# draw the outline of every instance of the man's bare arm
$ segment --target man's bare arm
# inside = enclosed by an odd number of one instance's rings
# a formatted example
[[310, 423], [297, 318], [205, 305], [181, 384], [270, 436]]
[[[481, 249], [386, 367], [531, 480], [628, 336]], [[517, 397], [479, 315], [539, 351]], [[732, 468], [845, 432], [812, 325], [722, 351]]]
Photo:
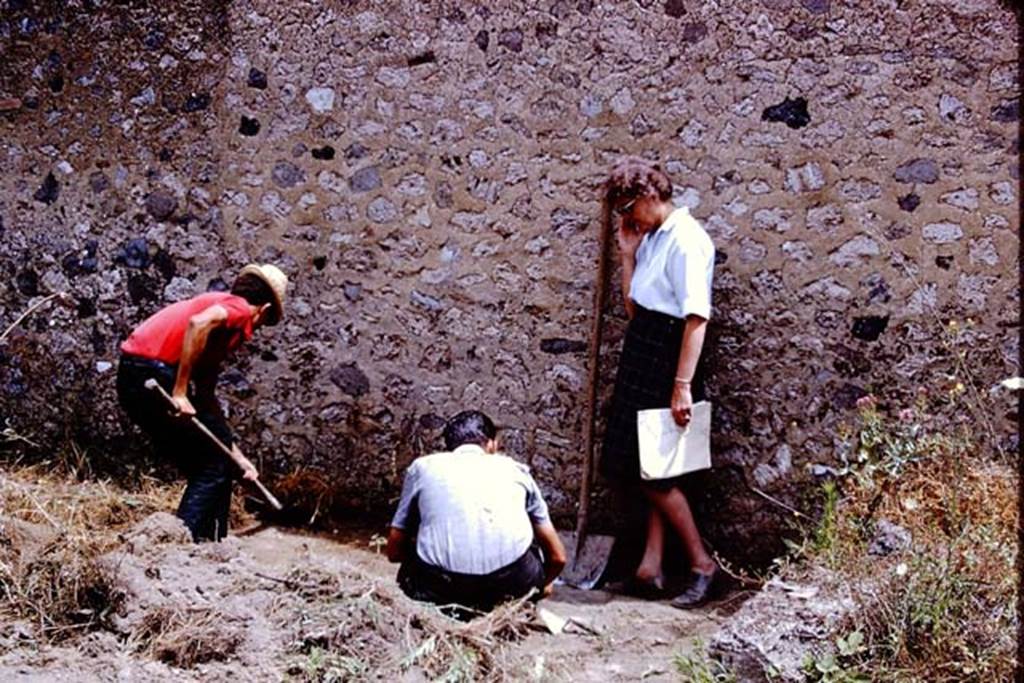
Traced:
[[190, 318], [185, 334], [175, 383], [172, 393], [172, 398], [180, 411], [187, 415], [194, 415], [196, 411], [187, 397], [188, 387], [194, 365], [205, 349], [210, 332], [224, 324], [228, 318], [228, 312], [223, 306], [214, 305]]
[[393, 563], [400, 563], [404, 561], [408, 558], [408, 549], [410, 537], [404, 530], [394, 527], [390, 527], [389, 530], [386, 548], [386, 554], [389, 561]]
[[544, 596], [550, 595], [553, 583], [565, 567], [567, 560], [567, 556], [564, 546], [553, 525], [549, 522], [533, 525], [536, 540], [540, 545], [545, 555], [545, 581]]

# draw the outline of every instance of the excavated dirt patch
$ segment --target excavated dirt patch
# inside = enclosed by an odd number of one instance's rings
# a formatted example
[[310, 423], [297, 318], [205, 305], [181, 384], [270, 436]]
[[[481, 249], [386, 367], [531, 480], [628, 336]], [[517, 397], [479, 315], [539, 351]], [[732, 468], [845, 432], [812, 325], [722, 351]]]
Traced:
[[347, 543], [270, 528], [215, 544], [192, 545], [179, 521], [168, 513], [155, 513], [122, 535], [123, 543], [97, 560], [116, 596], [116, 609], [105, 615], [102, 628], [57, 645], [45, 645], [34, 636], [35, 624], [14, 620], [0, 631], [0, 679], [62, 681], [115, 678], [140, 681], [352, 680], [380, 677], [389, 680], [473, 680], [490, 679], [603, 681], [626, 680], [678, 680], [672, 661], [675, 654], [691, 651], [694, 638], [706, 639], [717, 629], [730, 605], [683, 613], [666, 605], [561, 587], [540, 606], [578, 623], [557, 636], [541, 630], [532, 606], [509, 606], [467, 624], [446, 619], [436, 609], [407, 600], [394, 583], [395, 568], [372, 545], [373, 534], [349, 534]]

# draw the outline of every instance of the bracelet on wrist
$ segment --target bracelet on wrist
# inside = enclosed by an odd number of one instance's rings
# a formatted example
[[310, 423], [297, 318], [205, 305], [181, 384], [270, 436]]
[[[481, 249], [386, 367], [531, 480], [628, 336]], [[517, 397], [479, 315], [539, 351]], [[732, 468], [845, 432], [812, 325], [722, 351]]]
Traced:
[[675, 384], [683, 385], [686, 386], [690, 386], [692, 380], [687, 379], [680, 377], [675, 377]]

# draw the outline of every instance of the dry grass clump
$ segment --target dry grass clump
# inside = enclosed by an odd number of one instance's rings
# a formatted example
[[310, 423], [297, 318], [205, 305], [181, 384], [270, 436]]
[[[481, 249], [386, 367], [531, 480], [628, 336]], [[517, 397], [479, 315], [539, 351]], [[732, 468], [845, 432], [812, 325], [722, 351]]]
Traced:
[[[826, 563], [844, 576], [861, 606], [849, 630], [861, 634], [840, 644], [840, 663], [852, 671], [871, 671], [872, 680], [983, 681], [1010, 680], [1015, 664], [1017, 483], [1016, 474], [1007, 464], [979, 455], [968, 432], [953, 434], [930, 426], [919, 412], [902, 411], [897, 421], [883, 416], [872, 402], [862, 405], [855, 457], [845, 476], [825, 485], [825, 514], [808, 550], [812, 560]], [[886, 556], [867, 553], [883, 519], [910, 532], [910, 546]]]
[[145, 616], [141, 626], [133, 636], [139, 648], [157, 660], [182, 668], [189, 668], [202, 663], [213, 661], [225, 661], [232, 658], [245, 638], [245, 624], [240, 624], [212, 606], [192, 606], [185, 608], [174, 606], [162, 606], [150, 610]]
[[11, 619], [28, 618], [37, 626], [39, 635], [46, 639], [59, 640], [88, 630], [100, 624], [108, 611], [117, 607], [120, 598], [97, 559], [119, 543], [118, 533], [154, 511], [172, 507], [175, 489], [151, 483], [136, 492], [127, 493], [100, 481], [83, 482], [46, 473], [37, 465], [12, 471], [0, 471], [0, 547], [0, 617]]
[[522, 637], [528, 629], [531, 613], [522, 600], [508, 604], [468, 622], [457, 621], [446, 616], [437, 608], [408, 600], [394, 585], [381, 583], [355, 572], [332, 574], [321, 571], [295, 570], [282, 583], [286, 590], [302, 597], [306, 602], [291, 649], [296, 653], [288, 673], [302, 681], [360, 680], [370, 676], [383, 680], [395, 680], [413, 667], [432, 680], [462, 681], [505, 680], [511, 667], [517, 665], [504, 646]]

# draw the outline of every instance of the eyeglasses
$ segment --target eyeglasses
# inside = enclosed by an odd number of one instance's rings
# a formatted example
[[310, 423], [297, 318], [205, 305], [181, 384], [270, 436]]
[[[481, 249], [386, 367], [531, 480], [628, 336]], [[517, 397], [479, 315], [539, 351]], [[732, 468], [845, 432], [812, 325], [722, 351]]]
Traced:
[[625, 216], [629, 214], [632, 210], [639, 198], [637, 197], [624, 204], [615, 208], [614, 210], [617, 215], [621, 216]]

